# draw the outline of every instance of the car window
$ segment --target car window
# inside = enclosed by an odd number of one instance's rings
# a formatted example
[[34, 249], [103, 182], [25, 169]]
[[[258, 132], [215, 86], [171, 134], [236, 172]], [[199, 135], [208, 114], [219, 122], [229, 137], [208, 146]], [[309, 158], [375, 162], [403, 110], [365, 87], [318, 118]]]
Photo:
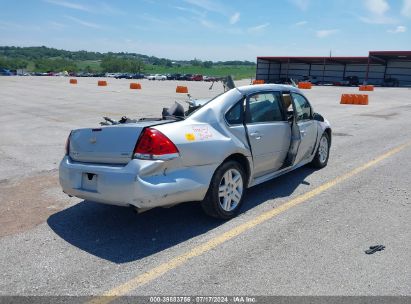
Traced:
[[242, 100], [239, 102], [226, 113], [225, 117], [228, 124], [233, 125], [238, 124], [242, 124], [243, 122], [243, 100]]
[[296, 117], [297, 121], [311, 119], [312, 116], [311, 109], [310, 105], [306, 98], [299, 94], [293, 93], [292, 92], [292, 96], [296, 110]]
[[284, 121], [280, 104], [281, 96], [279, 92], [265, 92], [252, 95], [248, 98], [249, 104], [249, 122], [252, 123], [261, 122]]

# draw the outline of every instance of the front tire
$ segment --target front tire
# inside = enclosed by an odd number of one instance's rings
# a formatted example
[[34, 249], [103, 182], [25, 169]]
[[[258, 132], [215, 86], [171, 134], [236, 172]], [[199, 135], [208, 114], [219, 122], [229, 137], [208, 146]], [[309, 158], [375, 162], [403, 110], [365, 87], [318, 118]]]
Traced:
[[323, 168], [327, 165], [329, 157], [330, 143], [330, 139], [328, 133], [324, 132], [321, 138], [314, 158], [311, 163], [312, 167], [320, 169]]
[[206, 214], [213, 217], [221, 219], [231, 219], [237, 215], [244, 199], [245, 191], [246, 176], [244, 170], [240, 164], [234, 161], [229, 161], [224, 163], [219, 167], [218, 167], [213, 176], [206, 196], [201, 205]]

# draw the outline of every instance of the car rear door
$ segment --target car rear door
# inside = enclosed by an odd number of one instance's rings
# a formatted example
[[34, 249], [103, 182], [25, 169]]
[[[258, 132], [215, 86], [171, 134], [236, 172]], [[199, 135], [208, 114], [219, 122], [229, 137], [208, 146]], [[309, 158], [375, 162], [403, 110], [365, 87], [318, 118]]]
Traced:
[[299, 134], [298, 134], [300, 142], [298, 148], [293, 164], [297, 164], [303, 161], [311, 156], [314, 151], [314, 147], [316, 143], [318, 129], [317, 126], [317, 122], [313, 118], [313, 112], [311, 107], [307, 99], [303, 95], [296, 93], [292, 92], [291, 94], [293, 106], [294, 118], [294, 123], [296, 124]]
[[247, 96], [246, 113], [246, 129], [253, 156], [254, 170], [255, 178], [275, 171], [282, 167], [288, 152], [290, 146], [291, 136], [291, 129], [281, 105], [281, 92], [261, 92]]

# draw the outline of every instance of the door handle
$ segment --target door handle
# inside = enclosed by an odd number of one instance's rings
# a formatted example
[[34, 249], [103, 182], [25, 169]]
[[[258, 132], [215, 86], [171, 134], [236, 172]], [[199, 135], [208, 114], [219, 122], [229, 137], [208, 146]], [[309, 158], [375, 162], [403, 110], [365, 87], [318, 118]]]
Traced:
[[250, 133], [250, 136], [258, 140], [259, 139], [261, 139], [262, 135], [258, 132], [254, 132]]

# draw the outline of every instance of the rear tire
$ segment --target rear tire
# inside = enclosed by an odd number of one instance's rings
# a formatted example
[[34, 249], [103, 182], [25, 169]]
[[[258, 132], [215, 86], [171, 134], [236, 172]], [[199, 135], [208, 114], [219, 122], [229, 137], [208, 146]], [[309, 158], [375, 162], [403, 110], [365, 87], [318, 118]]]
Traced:
[[325, 132], [324, 132], [321, 138], [314, 158], [311, 163], [312, 167], [320, 169], [323, 168], [327, 165], [329, 157], [330, 144], [330, 140], [329, 135]]
[[207, 193], [205, 198], [202, 202], [201, 205], [205, 213], [210, 216], [221, 219], [230, 219], [235, 217], [238, 213], [244, 199], [245, 191], [246, 176], [244, 170], [240, 164], [234, 161], [227, 161], [217, 168], [213, 176]]

